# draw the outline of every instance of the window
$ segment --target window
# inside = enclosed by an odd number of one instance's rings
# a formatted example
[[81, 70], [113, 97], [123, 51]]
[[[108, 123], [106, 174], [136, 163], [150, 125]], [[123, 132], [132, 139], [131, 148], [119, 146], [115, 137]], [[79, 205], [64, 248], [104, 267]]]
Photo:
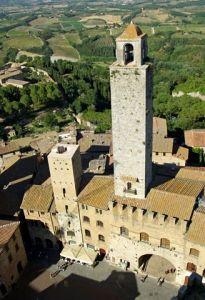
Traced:
[[99, 234], [98, 237], [99, 241], [101, 241], [105, 242], [105, 240], [104, 236]]
[[17, 244], [16, 242], [15, 247], [16, 252], [18, 252], [19, 248], [18, 242]]
[[194, 257], [199, 257], [199, 251], [197, 249], [191, 248], [190, 247], [190, 251], [189, 255], [196, 256]]
[[75, 236], [75, 232], [73, 231], [67, 231], [67, 236], [75, 237], [73, 236]]
[[90, 231], [86, 229], [85, 232], [85, 236], [87, 237], [91, 237], [91, 235]]
[[66, 194], [66, 189], [64, 187], [63, 189], [63, 194], [64, 198]]
[[132, 44], [125, 44], [124, 49], [124, 61], [125, 65], [126, 65], [131, 62], [134, 61], [134, 51], [133, 51], [134, 49]]
[[132, 187], [132, 186], [131, 182], [127, 182], [127, 188], [129, 191]]
[[103, 227], [103, 222], [98, 220], [96, 222], [96, 226]]
[[82, 203], [82, 207], [81, 205], [82, 209], [84, 209], [88, 210], [88, 206], [83, 204]]
[[192, 263], [188, 262], [187, 264], [187, 268], [186, 269], [191, 272], [196, 272], [196, 265]]
[[159, 155], [159, 153], [157, 152], [154, 154]]
[[140, 241], [145, 242], [149, 242], [149, 235], [147, 233], [143, 232], [141, 233], [140, 234]]
[[125, 227], [120, 227], [120, 235], [124, 236], [128, 236], [129, 234], [129, 230]]
[[68, 212], [68, 205], [65, 205], [65, 208], [67, 214]]
[[85, 222], [90, 223], [90, 221], [89, 217], [85, 216], [83, 218], [84, 223]]
[[160, 241], [160, 247], [168, 249], [170, 249], [170, 241], [168, 239], [164, 238], [163, 237]]
[[96, 209], [96, 213], [102, 214], [102, 210], [98, 209]]
[[11, 263], [13, 259], [11, 254], [9, 254], [8, 259], [10, 263]]
[[34, 211], [32, 210], [30, 210], [30, 213], [34, 213]]
[[167, 153], [163, 152], [163, 156], [166, 156], [166, 154]]
[[44, 215], [45, 213], [46, 212], [41, 212], [41, 215]]

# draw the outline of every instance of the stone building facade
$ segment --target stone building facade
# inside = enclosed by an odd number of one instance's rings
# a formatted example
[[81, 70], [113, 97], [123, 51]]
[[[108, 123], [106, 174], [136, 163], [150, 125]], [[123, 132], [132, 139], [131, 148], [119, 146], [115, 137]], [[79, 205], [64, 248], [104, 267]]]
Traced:
[[48, 157], [49, 166], [51, 177], [52, 184], [55, 203], [59, 225], [62, 239], [66, 242], [82, 243], [82, 238], [80, 225], [79, 212], [77, 201], [77, 196], [79, 192], [81, 178], [82, 172], [82, 168], [79, 147], [78, 145], [74, 145], [59, 143], [52, 150]]
[[0, 299], [2, 299], [15, 285], [20, 276], [27, 264], [27, 258], [19, 227], [20, 222], [12, 222], [0, 220]]
[[110, 67], [111, 86], [113, 137], [114, 176], [105, 176], [99, 175], [91, 176], [86, 173], [82, 174], [81, 159], [78, 145], [58, 144], [54, 147], [48, 157], [55, 206], [55, 210], [63, 244], [67, 248], [72, 244], [82, 245], [106, 255], [106, 259], [111, 263], [124, 268], [139, 272], [145, 272], [156, 277], [160, 277], [183, 284], [185, 277], [195, 270], [205, 277], [205, 236], [203, 228], [205, 227], [205, 203], [204, 199], [205, 177], [205, 170], [185, 168], [181, 169], [174, 178], [152, 176], [152, 65], [146, 63], [147, 49], [147, 38], [135, 24], [130, 24], [123, 34], [117, 40], [117, 62]]

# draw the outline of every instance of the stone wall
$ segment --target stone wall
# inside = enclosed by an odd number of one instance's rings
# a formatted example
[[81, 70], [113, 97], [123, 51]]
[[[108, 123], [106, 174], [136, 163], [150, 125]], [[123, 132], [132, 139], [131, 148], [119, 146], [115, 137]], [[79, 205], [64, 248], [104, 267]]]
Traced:
[[[151, 73], [151, 68], [147, 64], [140, 67], [133, 66], [125, 67], [120, 67], [113, 64], [110, 69], [111, 85], [112, 122], [113, 144], [114, 168], [115, 190], [115, 195], [140, 198], [144, 198], [152, 176], [152, 119], [152, 105], [151, 92], [152, 88]], [[125, 177], [131, 177], [132, 179], [130, 191], [126, 191], [128, 182], [123, 181]], [[136, 190], [136, 194], [131, 192]]]

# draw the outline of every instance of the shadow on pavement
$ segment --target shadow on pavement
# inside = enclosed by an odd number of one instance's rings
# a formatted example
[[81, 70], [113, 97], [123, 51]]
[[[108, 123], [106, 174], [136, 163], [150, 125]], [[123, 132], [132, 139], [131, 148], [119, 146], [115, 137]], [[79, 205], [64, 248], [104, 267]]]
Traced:
[[[100, 282], [77, 275], [76, 274], [72, 274], [60, 281], [58, 275], [58, 279], [45, 289], [41, 291], [36, 288], [32, 287], [27, 284], [24, 289], [21, 290], [20, 287], [12, 292], [12, 295], [6, 298], [6, 300], [12, 300], [16, 299], [27, 300], [57, 300], [55, 299], [64, 300], [130, 300], [134, 300], [139, 294], [135, 275], [130, 272], [121, 272], [113, 271], [109, 277], [105, 280]], [[52, 281], [53, 279], [48, 278], [48, 282], [50, 280]]]

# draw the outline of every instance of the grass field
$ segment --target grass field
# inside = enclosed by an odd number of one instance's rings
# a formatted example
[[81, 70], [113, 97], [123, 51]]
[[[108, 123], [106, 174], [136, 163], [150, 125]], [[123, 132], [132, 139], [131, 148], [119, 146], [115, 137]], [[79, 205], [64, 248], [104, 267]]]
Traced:
[[86, 27], [92, 27], [90, 26], [94, 27], [98, 26], [102, 27], [106, 25], [106, 21], [102, 19], [88, 19], [88, 20], [83, 22], [83, 25]]
[[52, 18], [42, 17], [38, 17], [38, 18], [30, 22], [30, 25], [37, 28], [40, 27], [46, 27], [54, 24], [58, 24], [59, 22], [58, 18]]
[[34, 35], [33, 34], [23, 33], [20, 35], [18, 31], [15, 36], [13, 33], [12, 35], [5, 39], [4, 38], [3, 44], [4, 48], [8, 48], [11, 47], [19, 49], [24, 50], [34, 47], [41, 47], [43, 44], [42, 40]]
[[71, 45], [76, 44], [80, 44], [81, 42], [81, 40], [78, 32], [68, 32], [70, 33], [66, 33], [65, 36], [67, 40]]
[[79, 18], [75, 17], [68, 17], [64, 16], [59, 19], [59, 20], [63, 28], [63, 29], [68, 30], [72, 30], [74, 29], [78, 31], [78, 30], [82, 29], [83, 26], [82, 23], [81, 23]]
[[49, 44], [53, 51], [55, 56], [59, 56], [71, 58], [75, 59], [79, 59], [79, 54], [77, 50], [69, 44], [69, 42], [65, 36], [63, 35], [58, 35], [48, 40]]
[[121, 15], [91, 15], [93, 16], [89, 16], [83, 17], [80, 19], [84, 22], [85, 22], [89, 20], [93, 20], [94, 18], [94, 20], [99, 19], [103, 20], [107, 23], [112, 24], [117, 23], [121, 23], [121, 19], [122, 19]]

